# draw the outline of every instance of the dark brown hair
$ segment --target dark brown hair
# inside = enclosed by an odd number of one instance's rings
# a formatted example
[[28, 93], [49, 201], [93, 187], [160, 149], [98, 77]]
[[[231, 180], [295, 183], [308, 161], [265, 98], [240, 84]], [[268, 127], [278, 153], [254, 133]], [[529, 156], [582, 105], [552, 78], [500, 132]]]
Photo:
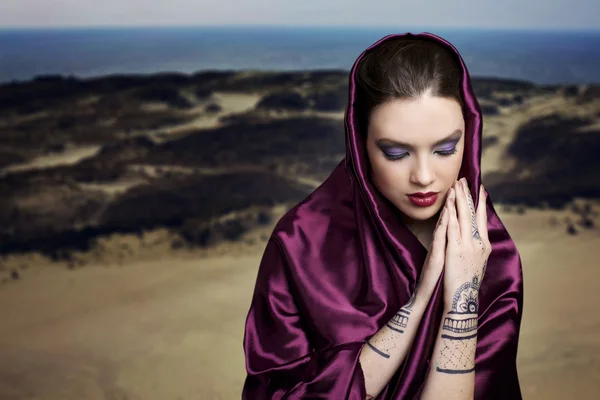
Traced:
[[442, 45], [432, 40], [421, 38], [400, 37], [387, 40], [369, 52], [360, 60], [355, 73], [358, 94], [355, 101], [361, 111], [357, 116], [365, 133], [369, 117], [375, 108], [388, 101], [395, 99], [417, 99], [428, 90], [432, 90], [432, 95], [456, 100], [460, 105], [464, 106], [460, 88], [462, 72], [457, 57]]

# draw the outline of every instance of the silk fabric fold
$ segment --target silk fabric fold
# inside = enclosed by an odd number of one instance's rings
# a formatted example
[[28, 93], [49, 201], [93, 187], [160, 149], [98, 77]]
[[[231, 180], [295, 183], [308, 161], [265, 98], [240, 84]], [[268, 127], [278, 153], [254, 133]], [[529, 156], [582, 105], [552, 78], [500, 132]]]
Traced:
[[[354, 77], [356, 67], [361, 58], [375, 47], [394, 37], [402, 36], [433, 40], [444, 45], [455, 55], [463, 71], [461, 88], [465, 106], [465, 151], [459, 177], [466, 177], [477, 205], [481, 178], [482, 113], [472, 88], [468, 71], [456, 48], [441, 37], [429, 33], [407, 34], [386, 36], [365, 50], [354, 63], [349, 76], [349, 97], [345, 115], [346, 155], [320, 187], [291, 209], [278, 221], [263, 254], [245, 327], [244, 344], [247, 374], [242, 393], [242, 399], [366, 399], [363, 371], [358, 361], [360, 352], [367, 340], [389, 321], [410, 298], [428, 252], [399, 218], [399, 211], [376, 190], [369, 178], [369, 165], [363, 138], [356, 121], [356, 89]], [[523, 286], [521, 261], [517, 249], [487, 197], [488, 228], [492, 251], [479, 294], [478, 338], [475, 363], [475, 399], [521, 399], [516, 360], [523, 303]], [[440, 279], [422, 319], [409, 353], [378, 399], [418, 399], [426, 378], [443, 310], [442, 280]]]

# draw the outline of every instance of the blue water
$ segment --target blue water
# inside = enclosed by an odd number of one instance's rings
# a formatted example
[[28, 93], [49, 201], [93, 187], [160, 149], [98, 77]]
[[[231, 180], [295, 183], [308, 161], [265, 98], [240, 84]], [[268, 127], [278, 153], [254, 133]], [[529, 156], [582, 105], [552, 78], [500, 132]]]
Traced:
[[522, 79], [538, 83], [581, 83], [600, 82], [600, 31], [502, 31], [439, 29], [424, 29], [308, 28], [197, 27], [193, 28], [34, 29], [0, 29], [0, 82], [15, 80], [28, 80], [38, 75], [58, 74], [85, 77], [118, 73], [191, 72], [208, 69], [229, 69], [294, 70], [328, 68], [349, 70], [357, 57], [366, 47], [389, 33], [430, 31], [447, 39], [458, 48], [473, 76], [489, 76]]

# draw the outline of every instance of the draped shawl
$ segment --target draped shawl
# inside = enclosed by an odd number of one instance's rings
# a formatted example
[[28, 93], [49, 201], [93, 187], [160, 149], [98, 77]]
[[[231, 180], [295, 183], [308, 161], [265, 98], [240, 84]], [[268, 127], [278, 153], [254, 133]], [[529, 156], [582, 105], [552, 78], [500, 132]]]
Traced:
[[[411, 297], [428, 251], [399, 218], [399, 211], [377, 191], [369, 177], [369, 164], [363, 135], [358, 130], [355, 72], [358, 63], [364, 55], [387, 40], [400, 36], [433, 40], [445, 46], [455, 56], [462, 70], [461, 88], [464, 101], [465, 149], [459, 176], [467, 179], [476, 205], [481, 181], [482, 114], [472, 88], [467, 68], [455, 47], [441, 37], [428, 33], [388, 35], [367, 48], [354, 63], [349, 76], [349, 96], [344, 118], [346, 155], [319, 187], [288, 211], [277, 223], [266, 245], [260, 265], [244, 332], [244, 347], [247, 374], [243, 388], [242, 399], [366, 399], [364, 376], [359, 360], [360, 351], [368, 339], [387, 323]], [[516, 247], [494, 209], [492, 199], [488, 195], [487, 206], [489, 239], [493, 247], [479, 293], [479, 308], [475, 372], [475, 399], [521, 399], [516, 365], [517, 348], [523, 304], [522, 263]], [[418, 398], [425, 382], [443, 310], [443, 285], [440, 277], [405, 359], [377, 399], [409, 399]]]

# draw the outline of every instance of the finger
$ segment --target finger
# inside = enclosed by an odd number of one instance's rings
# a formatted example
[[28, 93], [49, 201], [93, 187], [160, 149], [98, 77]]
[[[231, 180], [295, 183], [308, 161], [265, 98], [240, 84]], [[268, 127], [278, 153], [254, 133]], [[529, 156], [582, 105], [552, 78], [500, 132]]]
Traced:
[[441, 211], [439, 214], [438, 219], [436, 225], [434, 229], [434, 234], [440, 224], [442, 223], [444, 215], [447, 211], [448, 197], [446, 197], [446, 200], [443, 206], [442, 207]]
[[443, 262], [445, 253], [448, 221], [449, 219], [448, 207], [444, 206], [441, 213], [438, 224], [435, 230], [432, 244], [431, 249], [431, 254], [434, 259]]
[[462, 179], [455, 184], [456, 188], [456, 196], [455, 200], [460, 234], [462, 239], [472, 237], [472, 227], [470, 211], [467, 202], [466, 198], [466, 193], [462, 185]]
[[457, 216], [456, 207], [456, 200], [455, 202], [456, 194], [456, 190], [453, 188], [451, 188], [448, 198], [449, 204], [447, 205], [448, 211], [447, 244], [456, 244], [460, 242], [460, 229]]
[[483, 185], [480, 185], [479, 198], [478, 202], [477, 215], [477, 223], [479, 231], [481, 238], [485, 241], [489, 241], [488, 234], [487, 213], [487, 209], [486, 205], [487, 201], [487, 196], [483, 188]]
[[476, 212], [473, 199], [469, 188], [467, 184], [466, 185], [466, 180], [463, 180], [464, 186], [463, 188], [465, 193], [467, 203], [469, 210], [471, 225], [471, 236], [477, 240], [481, 240], [479, 229], [477, 223], [477, 219]]

